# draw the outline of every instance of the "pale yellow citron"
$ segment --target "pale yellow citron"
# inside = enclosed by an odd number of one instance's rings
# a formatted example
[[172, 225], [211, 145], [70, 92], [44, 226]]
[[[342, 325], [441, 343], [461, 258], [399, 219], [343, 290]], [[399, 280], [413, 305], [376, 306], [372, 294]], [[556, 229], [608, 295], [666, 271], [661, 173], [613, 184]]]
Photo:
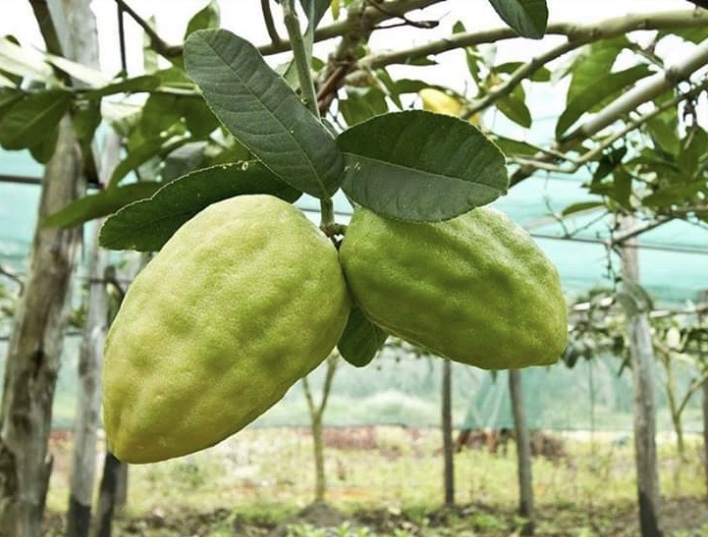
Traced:
[[282, 398], [291, 385], [321, 363], [336, 345], [348, 318], [350, 300], [334, 245], [295, 207], [270, 195], [239, 196], [210, 206], [183, 225], [133, 281], [106, 340], [103, 376], [104, 421], [109, 447], [119, 460], [134, 463], [146, 463], [183, 455], [211, 446], [240, 430]]
[[[423, 109], [441, 114], [459, 117], [463, 110], [463, 105], [461, 101], [450, 95], [444, 92], [434, 88], [425, 88], [419, 91], [419, 95], [423, 105]], [[476, 126], [480, 126], [481, 122], [481, 118], [479, 114], [475, 114], [467, 121]]]
[[525, 230], [499, 211], [489, 208], [478, 208], [451, 220], [433, 223], [414, 223], [388, 219], [359, 206], [355, 211], [340, 249], [340, 257], [350, 289], [357, 303], [370, 319], [390, 333], [455, 361], [488, 369], [501, 369], [550, 364], [559, 359], [567, 343], [567, 307], [557, 271]]

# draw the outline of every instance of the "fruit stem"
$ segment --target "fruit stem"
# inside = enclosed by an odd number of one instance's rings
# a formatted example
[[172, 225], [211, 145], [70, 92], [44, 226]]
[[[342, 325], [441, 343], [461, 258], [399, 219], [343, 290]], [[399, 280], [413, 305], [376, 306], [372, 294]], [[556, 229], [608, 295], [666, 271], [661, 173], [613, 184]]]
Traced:
[[284, 0], [282, 4], [284, 16], [284, 21], [290, 40], [298, 75], [298, 77], [304, 101], [309, 110], [319, 119], [320, 116], [317, 104], [317, 100], [310, 65], [310, 53], [308, 53], [301, 30], [299, 19], [294, 4], [294, 0]]

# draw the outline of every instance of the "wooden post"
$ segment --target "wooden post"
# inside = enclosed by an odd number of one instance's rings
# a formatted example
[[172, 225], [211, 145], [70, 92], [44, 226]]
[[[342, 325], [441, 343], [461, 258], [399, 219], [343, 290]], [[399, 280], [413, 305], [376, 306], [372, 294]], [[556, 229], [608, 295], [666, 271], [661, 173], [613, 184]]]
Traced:
[[450, 359], [444, 359], [443, 363], [442, 386], [441, 393], [442, 399], [441, 412], [443, 447], [444, 471], [444, 502], [446, 506], [453, 506], [455, 502], [454, 458], [452, 416], [452, 365]]
[[519, 487], [519, 515], [525, 518], [526, 522], [521, 530], [522, 535], [533, 535], [535, 530], [533, 485], [530, 440], [530, 436], [525, 417], [521, 374], [519, 370], [513, 369], [509, 371], [509, 385], [517, 449], [517, 468]]
[[[658, 475], [656, 437], [656, 409], [654, 376], [655, 358], [651, 337], [648, 313], [638, 304], [637, 308], [627, 308], [627, 330], [629, 338], [633, 376], [634, 396], [634, 435], [640, 527], [642, 537], [662, 537], [663, 533], [660, 526], [660, 497]], [[637, 238], [632, 238], [624, 243], [621, 252], [621, 268], [623, 291], [634, 297], [633, 291], [640, 282]], [[628, 232], [634, 225], [634, 217], [623, 217], [620, 222], [623, 230]]]

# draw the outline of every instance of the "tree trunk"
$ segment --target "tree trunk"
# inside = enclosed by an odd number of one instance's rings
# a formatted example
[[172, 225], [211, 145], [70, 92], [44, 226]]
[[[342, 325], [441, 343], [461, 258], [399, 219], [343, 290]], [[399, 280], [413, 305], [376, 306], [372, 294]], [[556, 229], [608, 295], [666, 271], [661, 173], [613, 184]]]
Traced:
[[442, 387], [442, 403], [441, 408], [444, 468], [444, 501], [446, 506], [453, 506], [455, 502], [454, 458], [453, 447], [452, 406], [452, 365], [450, 359], [444, 359], [443, 364]]
[[[642, 537], [662, 537], [663, 533], [660, 527], [660, 497], [658, 475], [656, 438], [656, 412], [654, 374], [655, 360], [647, 311], [642, 311], [639, 306], [636, 311], [627, 311], [627, 327], [630, 344], [629, 348], [632, 363], [634, 394], [634, 435], [640, 526]], [[632, 290], [639, 282], [639, 264], [636, 238], [626, 242], [622, 250], [622, 274], [623, 288], [630, 296], [634, 296]], [[622, 227], [626, 230], [631, 229], [635, 220], [630, 217], [622, 218]]]
[[313, 394], [307, 376], [302, 379], [303, 389], [307, 402], [311, 420], [311, 430], [313, 438], [313, 449], [315, 469], [315, 486], [314, 503], [325, 502], [327, 486], [324, 453], [323, 424], [323, 418], [329, 396], [331, 392], [332, 383], [337, 369], [339, 356], [335, 350], [326, 360], [326, 373], [321, 398], [319, 404], [315, 403]]
[[519, 370], [511, 369], [509, 373], [509, 386], [514, 424], [517, 452], [517, 462], [519, 486], [519, 513], [526, 521], [521, 531], [521, 535], [533, 535], [535, 530], [534, 513], [534, 503], [530, 436], [525, 417], [521, 374]]
[[313, 417], [312, 423], [313, 445], [315, 464], [315, 502], [324, 502], [326, 491], [326, 475], [324, 461], [324, 446], [322, 416], [318, 415]]
[[125, 464], [116, 459], [110, 452], [106, 452], [99, 494], [94, 532], [93, 533], [94, 537], [110, 537], [112, 532], [112, 524], [116, 499], [116, 493], [120, 470]]
[[[19, 302], [8, 347], [2, 404], [0, 415], [2, 426], [0, 430], [0, 537], [39, 537], [51, 462], [47, 452], [53, 399], [59, 366], [63, 333], [67, 320], [67, 301], [79, 234], [77, 230], [37, 227], [32, 247], [31, 259], [22, 295]], [[45, 168], [39, 210], [39, 221], [75, 199], [83, 188], [79, 164], [80, 160], [71, 123], [68, 117], [60, 122], [56, 152]]]
[[[97, 435], [100, 424], [100, 412], [101, 396], [100, 383], [102, 352], [106, 329], [109, 321], [107, 296], [104, 275], [108, 262], [108, 253], [100, 247], [98, 241], [102, 220], [94, 223], [94, 236], [90, 247], [89, 276], [89, 287], [86, 325], [84, 329], [78, 367], [78, 387], [76, 416], [74, 428], [73, 459], [67, 520], [67, 537], [87, 537], [89, 533], [94, 485], [97, 450]], [[121, 140], [117, 134], [109, 133], [106, 138], [106, 146], [103, 151], [100, 173], [104, 183], [108, 179], [119, 159]]]
[[73, 463], [70, 484], [70, 493], [67, 520], [67, 537], [87, 537], [89, 532], [97, 449], [97, 433], [99, 425], [100, 403], [100, 363], [107, 319], [107, 303], [103, 278], [104, 271], [107, 264], [107, 252], [99, 247], [97, 242], [101, 223], [97, 221], [90, 254], [88, 308], [78, 365], [79, 375], [76, 418], [74, 428]]

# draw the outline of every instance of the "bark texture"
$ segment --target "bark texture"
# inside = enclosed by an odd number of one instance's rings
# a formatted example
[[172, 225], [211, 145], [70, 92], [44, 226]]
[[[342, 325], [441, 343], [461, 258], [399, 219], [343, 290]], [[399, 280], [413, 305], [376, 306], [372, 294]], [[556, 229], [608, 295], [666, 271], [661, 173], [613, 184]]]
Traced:
[[[79, 236], [77, 231], [38, 227], [33, 241], [30, 264], [10, 336], [0, 417], [2, 424], [0, 430], [0, 537], [39, 537], [51, 462], [47, 452], [47, 446], [51, 425], [52, 405], [59, 365], [63, 334], [67, 319], [67, 300]], [[79, 165], [80, 160], [70, 120], [64, 117], [59, 126], [59, 138], [55, 154], [45, 168], [39, 210], [39, 221], [76, 198], [83, 187]]]
[[[627, 328], [633, 375], [634, 399], [634, 435], [640, 527], [642, 537], [662, 537], [660, 518], [660, 499], [656, 437], [655, 359], [651, 336], [648, 314], [638, 302], [637, 309], [627, 308]], [[622, 249], [622, 264], [621, 271], [624, 291], [630, 296], [635, 296], [633, 290], [640, 282], [639, 260], [636, 237], [626, 242]], [[621, 220], [622, 230], [630, 230], [634, 225], [634, 218], [626, 217]]]

